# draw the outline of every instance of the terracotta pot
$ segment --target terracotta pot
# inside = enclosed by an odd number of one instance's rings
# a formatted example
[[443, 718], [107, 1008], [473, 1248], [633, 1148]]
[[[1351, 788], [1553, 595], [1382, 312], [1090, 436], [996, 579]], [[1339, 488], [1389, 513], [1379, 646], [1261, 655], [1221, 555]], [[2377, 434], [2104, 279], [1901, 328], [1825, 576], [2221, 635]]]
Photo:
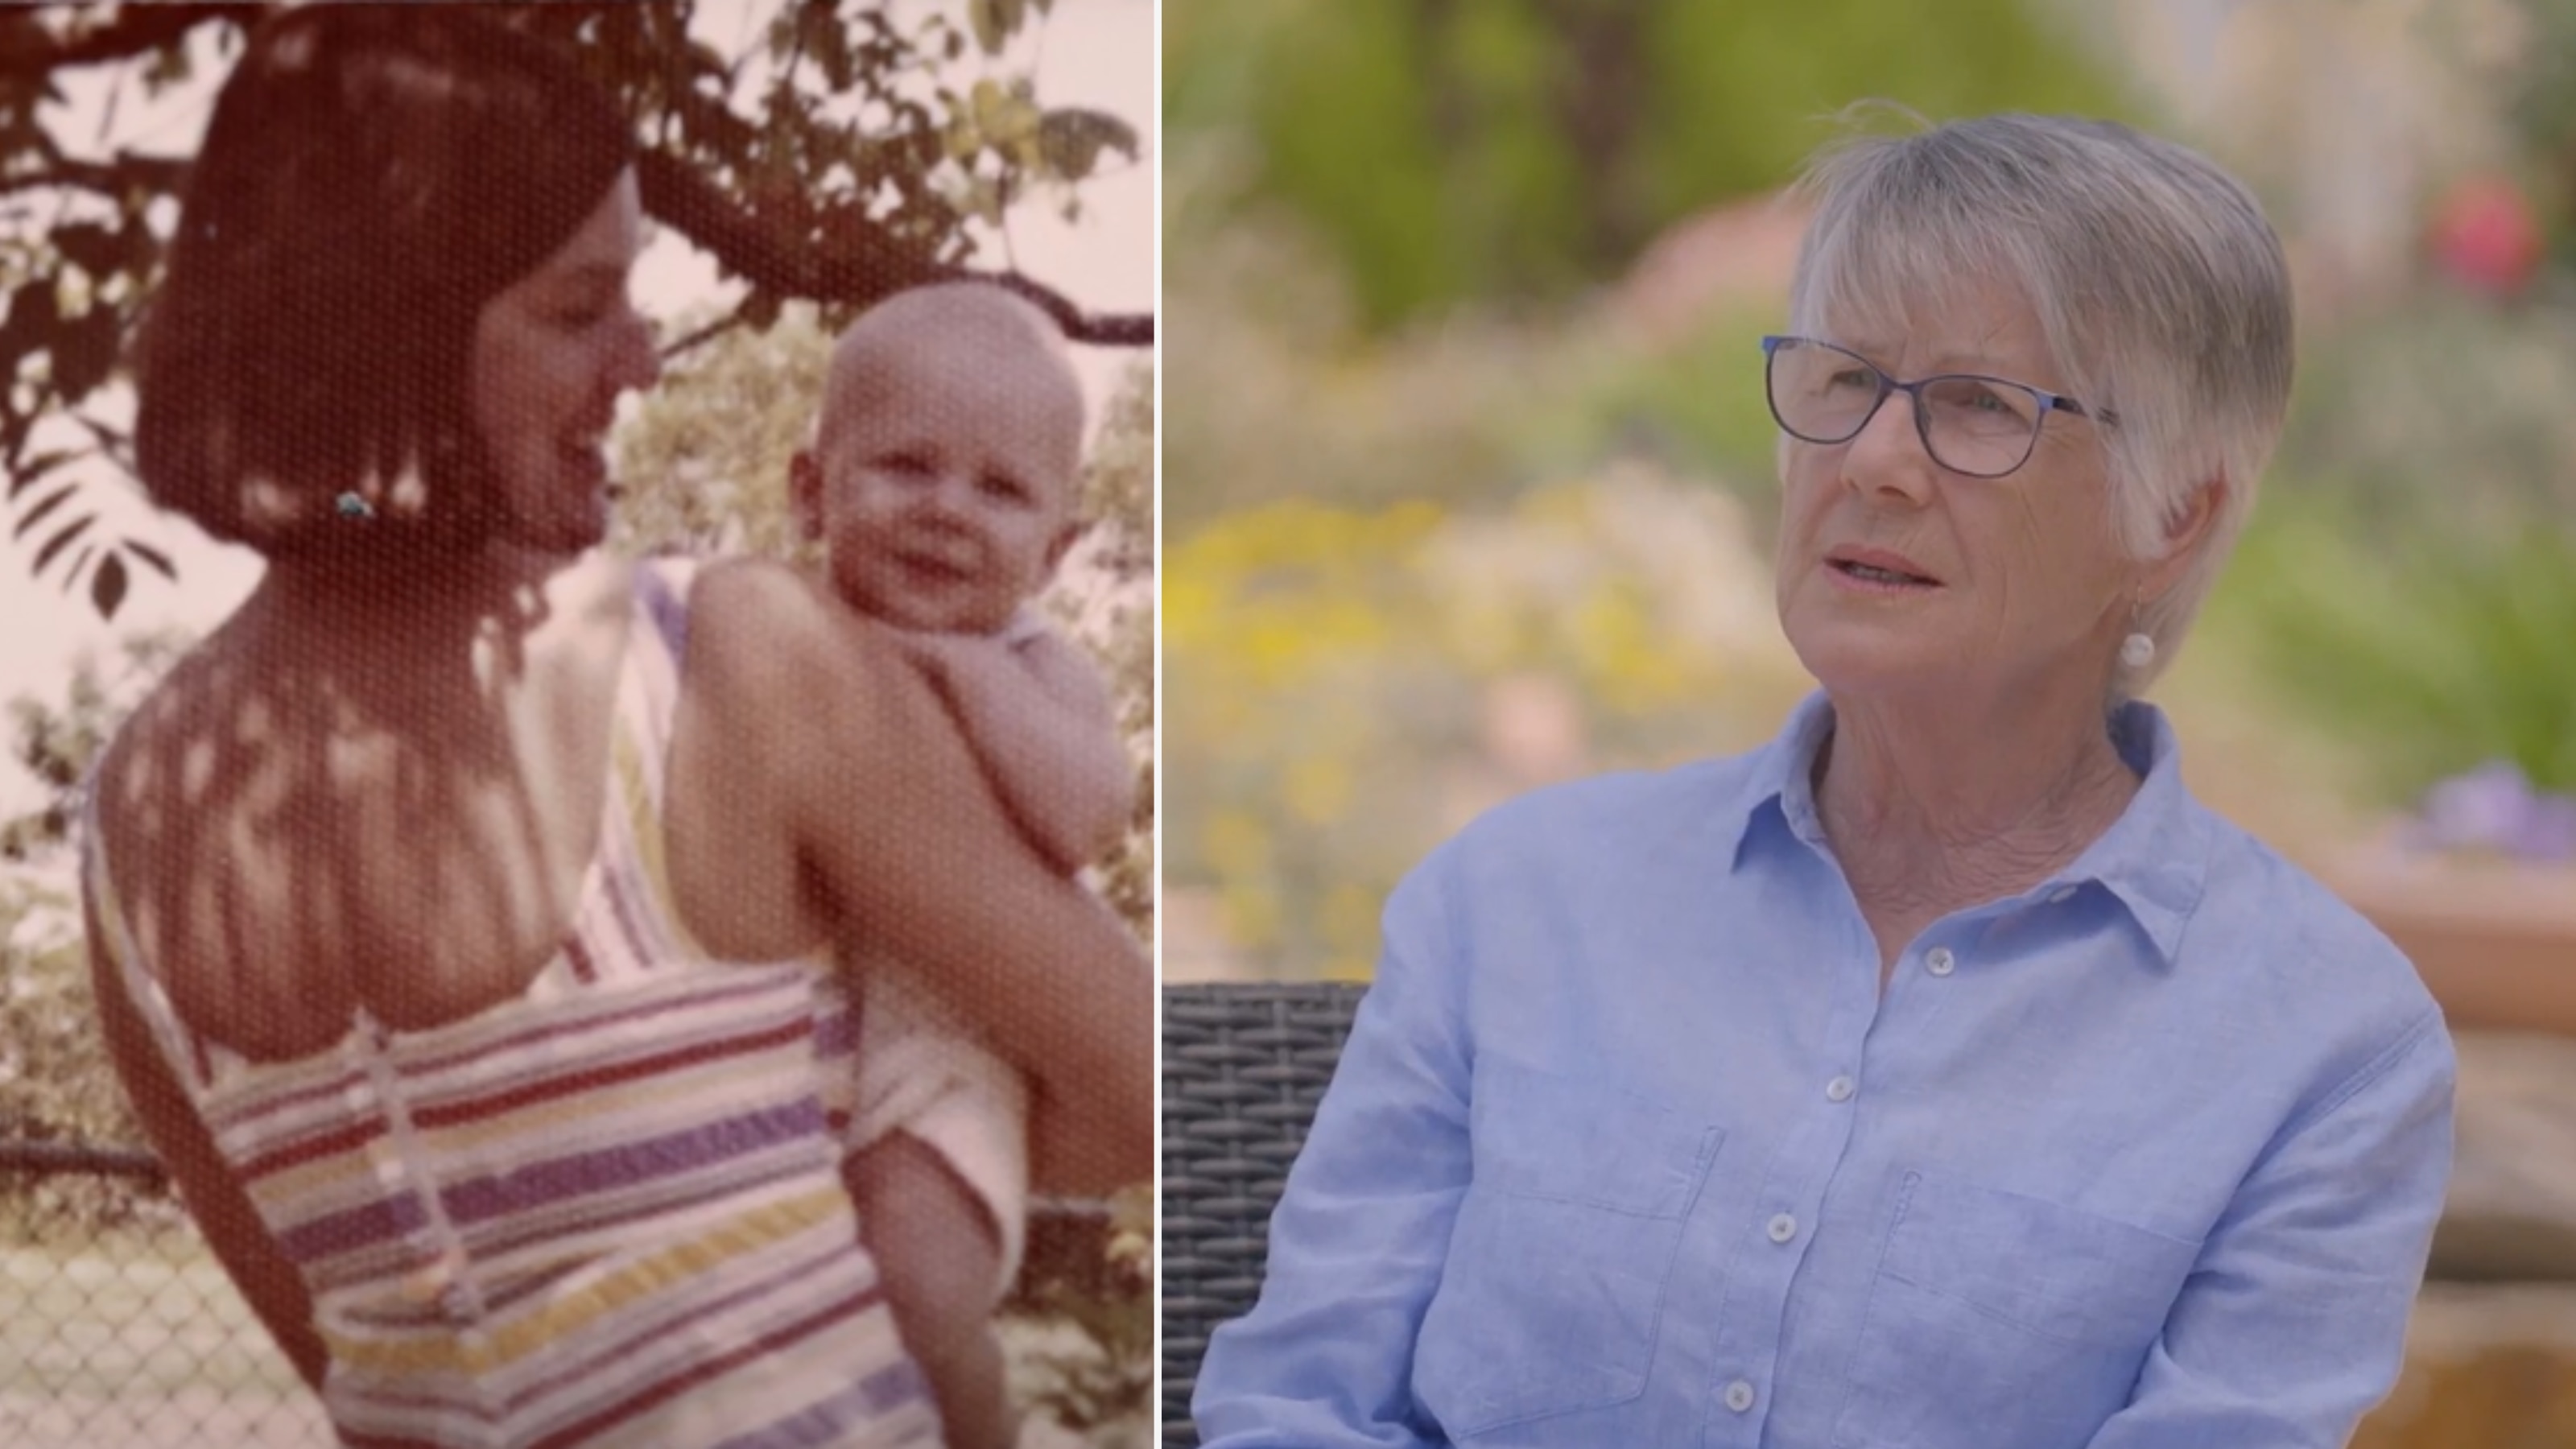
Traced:
[[2576, 1036], [2576, 866], [2462, 858], [2408, 858], [2375, 853], [2324, 874], [2325, 881], [2383, 931], [2410, 958], [2455, 1030], [2543, 1031]]

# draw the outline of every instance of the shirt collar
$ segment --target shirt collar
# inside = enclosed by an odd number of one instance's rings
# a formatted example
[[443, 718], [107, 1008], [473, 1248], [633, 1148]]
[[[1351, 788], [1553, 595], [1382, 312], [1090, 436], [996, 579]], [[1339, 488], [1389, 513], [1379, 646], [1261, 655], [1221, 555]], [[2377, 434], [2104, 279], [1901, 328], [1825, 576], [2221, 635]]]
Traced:
[[[2142, 701], [2130, 701], [2113, 714], [2108, 725], [2116, 748], [2143, 782], [2123, 814], [2075, 860], [2016, 899], [2046, 899], [2067, 888], [2096, 884], [2119, 900], [2168, 963], [2173, 959], [2205, 888], [2210, 822], [2207, 813], [2188, 793], [2181, 776], [2178, 740], [2162, 711]], [[1731, 859], [1739, 869], [1756, 820], [1770, 814], [1797, 839], [1822, 852], [1826, 840], [1811, 786], [1814, 760], [1834, 726], [1831, 700], [1819, 690], [1797, 705], [1779, 735], [1754, 755], [1725, 821], [1734, 838]]]

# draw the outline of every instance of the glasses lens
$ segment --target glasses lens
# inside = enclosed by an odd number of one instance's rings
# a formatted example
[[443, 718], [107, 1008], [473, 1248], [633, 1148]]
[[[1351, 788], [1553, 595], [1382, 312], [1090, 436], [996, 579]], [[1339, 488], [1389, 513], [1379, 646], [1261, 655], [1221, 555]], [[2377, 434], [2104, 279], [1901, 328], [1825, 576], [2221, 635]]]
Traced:
[[1871, 365], [1856, 355], [1823, 343], [1787, 338], [1774, 347], [1768, 371], [1769, 401], [1776, 420], [1791, 434], [1811, 442], [1836, 443], [1854, 436], [1867, 421], [1882, 396], [1883, 380]]
[[1920, 389], [1925, 435], [1934, 460], [1957, 473], [1994, 477], [2014, 470], [2029, 456], [2043, 413], [2038, 396], [2020, 386], [1983, 378], [1955, 376], [1930, 379]]

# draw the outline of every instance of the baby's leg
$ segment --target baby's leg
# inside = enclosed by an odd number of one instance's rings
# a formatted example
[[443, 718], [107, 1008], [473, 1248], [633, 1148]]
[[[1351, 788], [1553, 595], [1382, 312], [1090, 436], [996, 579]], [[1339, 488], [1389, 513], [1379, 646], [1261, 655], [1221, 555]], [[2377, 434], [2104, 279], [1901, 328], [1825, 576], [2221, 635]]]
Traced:
[[1001, 1235], [990, 1210], [936, 1150], [911, 1134], [897, 1129], [848, 1159], [844, 1175], [858, 1207], [864, 1240], [875, 1258], [906, 1347], [928, 1376], [942, 1416], [948, 1449], [1007, 1449], [1016, 1439], [1017, 1416], [1008, 1398], [1006, 1366], [992, 1321], [1002, 1252]]

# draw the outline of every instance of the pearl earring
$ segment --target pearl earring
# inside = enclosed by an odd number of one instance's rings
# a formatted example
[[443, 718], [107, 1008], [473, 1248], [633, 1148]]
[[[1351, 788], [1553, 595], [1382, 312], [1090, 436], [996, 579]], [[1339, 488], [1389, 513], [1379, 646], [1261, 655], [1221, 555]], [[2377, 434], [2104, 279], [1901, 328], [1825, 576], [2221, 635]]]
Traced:
[[2153, 638], [2144, 632], [2131, 632], [2124, 639], [2119, 650], [2119, 657], [2123, 665], [2131, 671], [2144, 670], [2156, 656], [2156, 644]]

